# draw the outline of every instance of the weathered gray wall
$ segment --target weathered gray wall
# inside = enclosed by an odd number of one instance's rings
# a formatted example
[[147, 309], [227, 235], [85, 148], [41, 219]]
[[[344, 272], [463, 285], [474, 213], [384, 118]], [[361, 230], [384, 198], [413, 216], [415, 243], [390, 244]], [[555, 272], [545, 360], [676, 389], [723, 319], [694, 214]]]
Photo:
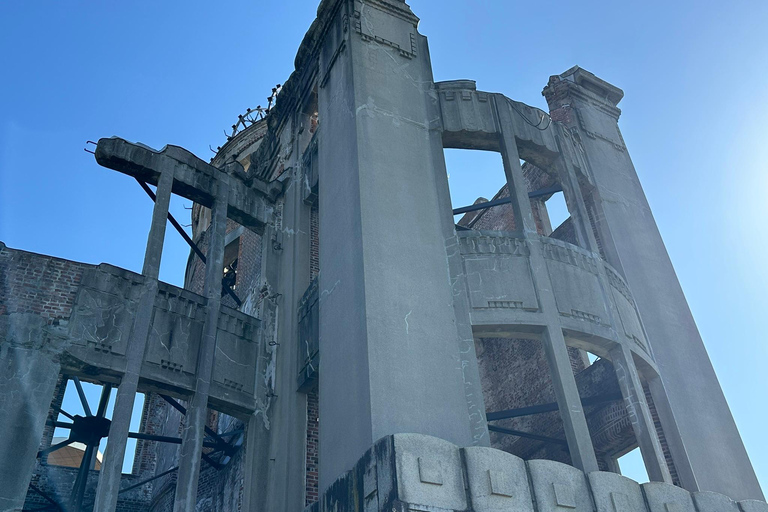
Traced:
[[552, 79], [545, 90], [551, 111], [579, 134], [594, 188], [589, 195], [595, 204], [597, 228], [606, 260], [622, 273], [634, 295], [666, 392], [658, 386], [651, 387], [684, 487], [724, 493], [738, 499], [763, 498], [762, 492], [676, 275], [617, 124], [620, 110], [615, 106], [623, 95], [621, 91], [584, 70], [574, 68]]
[[462, 372], [436, 182], [436, 162], [429, 136], [433, 121], [426, 101], [433, 83], [426, 40], [416, 32], [416, 19], [403, 2], [344, 2], [323, 44], [320, 60], [319, 114], [321, 135], [319, 147], [320, 171], [320, 356], [321, 360], [320, 403], [322, 426], [320, 434], [320, 488], [325, 488], [381, 436], [399, 432], [429, 433], [466, 446], [473, 443]]

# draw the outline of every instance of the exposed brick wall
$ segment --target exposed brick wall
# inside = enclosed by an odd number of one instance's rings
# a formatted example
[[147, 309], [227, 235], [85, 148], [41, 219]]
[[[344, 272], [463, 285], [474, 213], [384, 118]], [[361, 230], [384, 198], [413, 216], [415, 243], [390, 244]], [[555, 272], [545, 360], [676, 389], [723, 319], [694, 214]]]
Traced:
[[305, 491], [305, 505], [310, 505], [319, 499], [319, 395], [316, 389], [307, 394], [306, 460]]
[[[43, 493], [62, 507], [66, 507], [78, 472], [78, 468], [67, 467], [42, 464], [38, 462], [33, 475], [30, 488], [27, 494], [23, 510], [44, 510], [43, 506], [52, 506], [49, 500], [44, 497]], [[150, 503], [148, 495], [142, 492], [141, 487], [119, 495], [116, 512], [147, 512]], [[89, 476], [84, 499], [84, 510], [89, 510], [93, 506], [98, 478], [98, 471], [91, 471]], [[129, 486], [140, 481], [139, 477], [123, 475], [123, 486]], [[58, 510], [53, 507], [49, 510]]]
[[579, 245], [576, 237], [575, 226], [571, 217], [569, 217], [549, 235], [552, 238], [558, 239], [575, 245]]
[[[142, 411], [142, 416], [139, 428], [139, 432], [156, 435], [162, 435], [163, 427], [165, 419], [165, 409], [170, 406], [156, 393], [146, 393], [144, 404]], [[157, 465], [157, 448], [158, 442], [154, 441], [138, 440], [136, 446], [135, 454], [132, 473], [144, 479], [154, 475]], [[143, 489], [149, 497], [152, 491], [152, 484], [144, 485]]]
[[79, 285], [85, 269], [92, 266], [57, 258], [11, 249], [2, 244], [0, 248], [0, 316], [18, 313], [34, 313], [46, 319], [49, 325], [70, 318]]
[[[486, 408], [490, 412], [556, 402], [550, 371], [541, 342], [533, 340], [479, 339], [475, 343]], [[597, 456], [604, 469], [608, 469], [608, 459], [635, 444], [634, 434], [627, 412], [621, 400], [585, 408], [585, 415]], [[584, 398], [613, 392], [618, 394], [618, 386], [612, 364], [606, 360], [600, 360], [586, 368], [582, 352], [569, 346], [569, 355], [580, 396]], [[541, 458], [567, 463], [571, 462], [567, 451], [563, 447], [526, 438], [496, 433], [491, 433], [491, 447], [504, 450], [526, 459]], [[561, 439], [565, 439], [563, 423], [557, 411], [492, 422], [497, 426]]]
[[643, 383], [644, 392], [655, 427], [668, 468], [674, 485], [681, 486], [681, 482], [668, 445], [655, 404], [648, 385]]
[[[307, 395], [306, 453], [305, 488], [305, 504], [309, 505], [319, 499], [319, 391], [317, 385]], [[319, 211], [317, 203], [313, 203], [310, 213], [310, 280], [315, 278], [320, 271], [319, 262]]]
[[[48, 423], [57, 420], [59, 413], [53, 407], [61, 408], [65, 392], [66, 391], [67, 379], [64, 375], [60, 374], [56, 386], [53, 399], [51, 404], [52, 406], [49, 410], [46, 426], [45, 426], [40, 446], [40, 451], [51, 446], [53, 437], [54, 436], [55, 426]], [[44, 459], [48, 459], [46, 455]]]
[[[508, 203], [486, 209], [467, 213], [458, 222], [459, 226], [477, 230], [490, 230], [513, 231], [518, 227], [516, 222], [513, 205]], [[523, 173], [528, 193], [550, 187], [556, 184], [556, 178], [545, 171], [525, 161], [522, 166]], [[531, 199], [530, 203], [537, 231], [540, 235], [549, 236], [552, 230], [546, 210], [545, 201], [549, 196], [544, 196], [537, 198]], [[492, 200], [502, 199], [510, 196], [508, 185], [504, 185]], [[478, 198], [474, 204], [488, 201], [484, 198]]]
[[310, 216], [310, 280], [314, 279], [318, 274], [320, 270], [319, 265], [319, 209], [317, 203], [312, 205]]
[[250, 295], [256, 292], [260, 285], [261, 273], [262, 243], [262, 237], [246, 228], [240, 238], [240, 247], [237, 282], [237, 293], [241, 300], [245, 300]]
[[[556, 402], [549, 368], [541, 342], [532, 340], [488, 339], [476, 339], [476, 350], [486, 409], [490, 412]], [[585, 408], [585, 415], [601, 469], [609, 469], [611, 456], [635, 444], [634, 434], [623, 402], [617, 402]], [[569, 346], [568, 351], [580, 396], [587, 397], [618, 390], [614, 371], [609, 361], [601, 361], [589, 367], [584, 352]], [[491, 432], [491, 445], [526, 459], [543, 458], [567, 463], [571, 462], [568, 452], [560, 445], [543, 443], [535, 440]], [[559, 413], [555, 411], [493, 422], [497, 426], [561, 439], [565, 438], [563, 424]], [[506, 204], [464, 216], [458, 224], [472, 229], [499, 230], [514, 230], [514, 216], [512, 204]], [[531, 199], [531, 205], [538, 232], [576, 245], [575, 226], [570, 218], [552, 232], [543, 197]], [[540, 190], [557, 184], [555, 177], [528, 163], [524, 163], [523, 171], [528, 191]], [[494, 198], [509, 197], [508, 187], [504, 186]]]
[[[477, 230], [495, 230], [514, 231], [516, 227], [513, 205], [508, 203], [475, 212], [471, 212], [464, 215], [458, 223], [461, 226]], [[509, 197], [508, 185], [506, 185], [491, 199], [494, 200]]]
[[[244, 444], [224, 468], [219, 470], [204, 462], [201, 469], [198, 488], [198, 509], [209, 511], [238, 511], [242, 508]], [[257, 295], [261, 274], [262, 237], [248, 229], [244, 229], [239, 237], [238, 264], [235, 291], [239, 298], [244, 301], [251, 295]], [[183, 417], [158, 397], [147, 406], [151, 409], [146, 412], [150, 417], [158, 419], [158, 434], [179, 437], [183, 427]], [[151, 511], [162, 512], [172, 511], [176, 477], [176, 472], [157, 480]], [[209, 241], [208, 232], [210, 217], [209, 210], [194, 204], [192, 215], [194, 241], [203, 253], [207, 254]], [[185, 288], [199, 294], [204, 293], [205, 277], [205, 265], [197, 255], [190, 253], [185, 281]], [[155, 474], [164, 471], [178, 464], [178, 446], [157, 443], [154, 467]], [[244, 428], [243, 423], [230, 416], [209, 409], [206, 424], [219, 433]], [[241, 227], [236, 222], [228, 219], [226, 231], [228, 235]], [[235, 308], [238, 306], [230, 296], [224, 295], [222, 304]], [[211, 456], [217, 461], [221, 455], [217, 453]], [[212, 449], [206, 448], [203, 452], [210, 453]]]

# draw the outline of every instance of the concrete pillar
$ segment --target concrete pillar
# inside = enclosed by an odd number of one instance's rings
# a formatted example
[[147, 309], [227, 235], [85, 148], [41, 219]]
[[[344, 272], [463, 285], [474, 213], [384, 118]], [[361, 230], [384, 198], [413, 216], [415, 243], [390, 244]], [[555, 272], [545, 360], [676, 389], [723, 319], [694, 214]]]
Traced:
[[319, 131], [320, 295], [320, 408], [323, 417], [320, 432], [320, 489], [324, 488], [352, 466], [376, 440], [386, 435], [408, 432], [432, 435], [463, 446], [475, 443], [467, 398], [457, 331], [436, 180], [437, 161], [442, 159], [430, 143], [432, 130], [440, 130], [430, 105], [433, 83], [426, 39], [417, 33], [418, 20], [405, 3], [375, 0], [343, 3], [325, 35], [319, 62]]
[[544, 93], [553, 116], [569, 128], [583, 151], [587, 165], [586, 173], [592, 187], [590, 202], [594, 202], [596, 227], [606, 260], [623, 275], [631, 290], [646, 331], [651, 349], [660, 371], [664, 392], [657, 386], [652, 386], [664, 432], [683, 486], [690, 491], [702, 490], [719, 492], [737, 499], [764, 499], [760, 487], [664, 245], [618, 126], [620, 111], [616, 106], [623, 96], [622, 90], [575, 66], [561, 75], [551, 77]]
[[144, 282], [126, 352], [126, 369], [117, 389], [116, 398], [108, 440], [101, 468], [94, 506], [94, 510], [110, 512], [116, 509], [126, 445], [139, 377], [149, 333], [158, 286], [158, 278], [166, 227], [166, 223], [173, 182], [173, 173], [169, 169], [160, 173], [157, 186], [156, 197], [143, 267]]
[[11, 346], [13, 340], [3, 340], [0, 344], [0, 408], [3, 412], [0, 416], [0, 456], [0, 511], [14, 511], [22, 509], [35, 466], [37, 454], [59, 374], [59, 365], [53, 361], [51, 357], [38, 349], [15, 347]]
[[209, 228], [209, 241], [206, 259], [204, 293], [207, 304], [206, 317], [197, 360], [195, 391], [188, 405], [186, 415], [183, 421], [182, 442], [180, 449], [178, 475], [175, 493], [174, 512], [185, 512], [196, 509], [198, 481], [200, 471], [202, 450], [205, 433], [208, 399], [213, 370], [221, 302], [221, 291], [223, 271], [229, 186], [226, 177], [218, 179], [216, 195], [211, 211], [211, 224]]
[[501, 136], [501, 150], [503, 162], [517, 223], [517, 227], [528, 240], [533, 281], [537, 290], [543, 290], [539, 297], [540, 307], [546, 322], [541, 337], [551, 376], [560, 414], [563, 424], [573, 465], [586, 472], [598, 471], [598, 465], [570, 361], [564, 336], [561, 329], [559, 315], [554, 295], [546, 292], [553, 290], [549, 274], [540, 245], [531, 206], [516, 144], [515, 136], [510, 127], [514, 126], [509, 106], [496, 103], [496, 108]]
[[[651, 415], [644, 394], [637, 369], [629, 348], [622, 344], [617, 334], [615, 338], [617, 345], [611, 353], [611, 357], [627, 410], [650, 480], [671, 483], [671, 478]], [[582, 247], [599, 255], [598, 246], [590, 225], [582, 193], [575, 170], [569, 163], [570, 157], [565, 151], [572, 151], [571, 147], [561, 144], [562, 139], [558, 135], [558, 144], [563, 157], [560, 164], [560, 177], [579, 241]], [[598, 277], [606, 302], [612, 325], [620, 325], [620, 319], [610, 291], [610, 284], [604, 269], [598, 268]]]
[[644, 394], [639, 375], [629, 348], [623, 345], [619, 345], [611, 351], [610, 356], [616, 372], [618, 382], [632, 427], [640, 449], [647, 472], [650, 481], [672, 483], [670, 474], [666, 462]]
[[[297, 325], [297, 306], [310, 284], [310, 226], [311, 206], [304, 202], [305, 182], [307, 169], [303, 169], [303, 159], [311, 135], [306, 130], [296, 135], [293, 142], [294, 165], [290, 170], [285, 188], [280, 229], [277, 233], [270, 231], [263, 245], [264, 279], [282, 295], [264, 301], [264, 310], [272, 309], [273, 314], [266, 313], [265, 317], [273, 318], [276, 330], [264, 334], [280, 344], [269, 348], [274, 366], [274, 378], [267, 392], [274, 396], [267, 397], [271, 438], [267, 457], [263, 451], [261, 456], [268, 459], [270, 475], [268, 481], [269, 489], [264, 510], [303, 510], [304, 504], [304, 491], [306, 470], [306, 429], [307, 401], [306, 394], [297, 392], [298, 361], [307, 348], [300, 341]], [[291, 127], [297, 127], [308, 120], [298, 111], [290, 120]], [[280, 238], [280, 249], [275, 251], [270, 238], [276, 235]]]

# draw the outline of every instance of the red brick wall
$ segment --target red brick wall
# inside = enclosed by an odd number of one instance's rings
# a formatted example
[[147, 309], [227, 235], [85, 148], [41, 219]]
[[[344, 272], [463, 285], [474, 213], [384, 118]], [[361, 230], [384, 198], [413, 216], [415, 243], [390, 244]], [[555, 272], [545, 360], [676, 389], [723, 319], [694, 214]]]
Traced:
[[318, 491], [319, 477], [318, 467], [319, 461], [318, 457], [319, 435], [319, 395], [316, 389], [307, 394], [307, 420], [306, 453], [305, 497], [305, 505], [311, 504], [319, 499], [319, 489]]
[[[166, 417], [166, 407], [171, 407], [157, 393], [146, 393], [141, 420], [139, 428], [139, 432], [156, 435], [162, 435], [163, 427]], [[155, 473], [157, 462], [157, 441], [152, 441], [138, 440], [136, 446], [135, 455], [132, 473], [143, 478], [148, 478]], [[152, 489], [149, 486], [147, 490]]]
[[49, 325], [70, 317], [80, 282], [84, 271], [89, 265], [8, 248], [0, 244], [0, 315], [7, 315], [17, 313], [33, 313], [47, 319]]
[[665, 436], [661, 424], [657, 410], [650, 391], [650, 388], [644, 382], [643, 386], [644, 392], [648, 405], [662, 449], [667, 465], [671, 475], [673, 484], [678, 486], [682, 486]]
[[319, 211], [317, 203], [312, 205], [310, 219], [310, 279], [313, 279], [319, 274]]
[[[53, 422], [58, 418], [59, 414], [53, 407], [60, 408], [62, 404], [64, 396], [66, 390], [67, 380], [65, 376], [60, 374], [56, 384], [56, 388], [47, 419], [48, 422]], [[44, 429], [40, 447], [41, 450], [51, 446], [55, 428], [53, 425], [46, 424]]]
[[[318, 449], [319, 443], [319, 392], [316, 388], [307, 394], [306, 458], [305, 485], [305, 504], [309, 505], [319, 499], [319, 453]], [[320, 271], [319, 264], [319, 211], [316, 203], [312, 205], [310, 216], [310, 279], [314, 279]]]

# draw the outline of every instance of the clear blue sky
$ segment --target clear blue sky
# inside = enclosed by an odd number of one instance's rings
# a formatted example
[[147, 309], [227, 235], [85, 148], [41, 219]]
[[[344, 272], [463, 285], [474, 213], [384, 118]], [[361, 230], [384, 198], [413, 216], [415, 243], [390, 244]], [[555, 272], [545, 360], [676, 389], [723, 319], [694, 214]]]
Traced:
[[[768, 142], [768, 3], [763, 0], [719, 2], [695, 0], [631, 2], [585, 1], [525, 2], [505, 0], [410, 0], [414, 12], [423, 19], [420, 31], [429, 37], [436, 80], [471, 78], [484, 90], [498, 92], [539, 107], [546, 106], [540, 93], [548, 78], [577, 64], [625, 90], [621, 127], [657, 221], [763, 487], [768, 491], [768, 445], [765, 441], [768, 346], [762, 321], [768, 308], [767, 230]], [[133, 180], [98, 166], [83, 149], [86, 140], [115, 135], [160, 148], [167, 143], [182, 145], [204, 158], [225, 140], [223, 133], [247, 107], [264, 104], [272, 86], [288, 78], [300, 40], [314, 17], [318, 0], [203, 2], [3, 1], [0, 5], [0, 217], [0, 239], [12, 247], [93, 263], [106, 262], [139, 271], [152, 204]], [[467, 185], [455, 186], [465, 161], [451, 156], [452, 182], [468, 204], [478, 195], [492, 195], [498, 182], [491, 162]], [[177, 235], [170, 231], [161, 278], [180, 284], [188, 251]], [[188, 201], [174, 201], [174, 214], [188, 220]]]

